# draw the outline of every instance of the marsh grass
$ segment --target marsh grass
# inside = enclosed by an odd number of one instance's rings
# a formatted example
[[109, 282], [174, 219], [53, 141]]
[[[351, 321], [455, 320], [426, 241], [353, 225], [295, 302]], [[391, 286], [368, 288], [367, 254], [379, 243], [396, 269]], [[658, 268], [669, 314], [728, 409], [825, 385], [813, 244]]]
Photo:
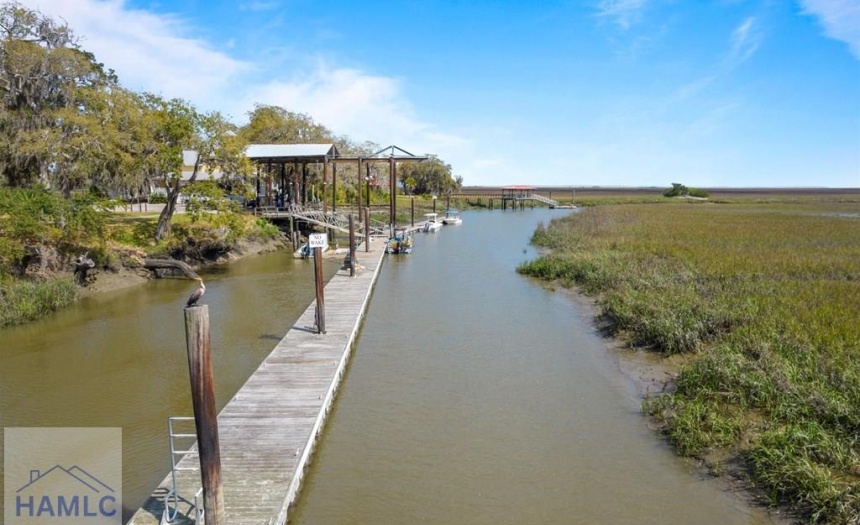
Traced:
[[855, 523], [860, 519], [860, 225], [860, 204], [849, 199], [815, 200], [764, 202], [641, 204], [593, 207], [537, 229], [532, 242], [552, 249], [550, 254], [520, 266], [522, 273], [578, 286], [587, 293], [597, 295], [600, 313], [614, 334], [668, 354], [686, 353], [690, 358], [677, 376], [673, 393], [648, 398], [643, 409], [660, 422], [681, 455], [704, 457], [717, 451], [736, 455], [748, 465], [751, 478], [777, 503], [791, 505], [816, 522]]
[[72, 278], [61, 278], [43, 281], [29, 280], [15, 280], [9, 279], [0, 281], [0, 327], [25, 323], [48, 314], [73, 303], [78, 298], [78, 290]]

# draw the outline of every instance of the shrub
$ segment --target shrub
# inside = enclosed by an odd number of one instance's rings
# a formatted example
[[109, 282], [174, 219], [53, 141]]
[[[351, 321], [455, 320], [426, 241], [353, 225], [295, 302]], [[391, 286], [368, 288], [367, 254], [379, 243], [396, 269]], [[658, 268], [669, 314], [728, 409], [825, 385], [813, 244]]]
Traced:
[[664, 197], [683, 197], [685, 196], [701, 198], [707, 198], [711, 195], [705, 190], [695, 188], [691, 188], [679, 183], [672, 183], [672, 187], [663, 192]]
[[78, 297], [78, 289], [71, 277], [45, 281], [17, 280], [10, 280], [0, 281], [0, 323], [0, 327], [24, 323], [39, 318], [75, 302]]

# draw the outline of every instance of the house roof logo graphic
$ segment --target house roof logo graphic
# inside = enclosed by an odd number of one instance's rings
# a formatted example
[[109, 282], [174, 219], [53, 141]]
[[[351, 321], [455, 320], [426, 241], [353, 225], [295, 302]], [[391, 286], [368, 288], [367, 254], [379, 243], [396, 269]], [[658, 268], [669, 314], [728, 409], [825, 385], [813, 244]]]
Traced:
[[109, 486], [77, 465], [67, 468], [58, 464], [43, 472], [34, 469], [30, 471], [30, 481], [17, 490], [16, 493], [20, 493], [35, 488], [34, 485], [44, 485], [47, 480], [51, 480], [49, 484], [53, 484], [57, 482], [75, 482], [79, 485], [81, 490], [85, 488], [97, 494], [106, 493], [115, 493], [114, 489]]

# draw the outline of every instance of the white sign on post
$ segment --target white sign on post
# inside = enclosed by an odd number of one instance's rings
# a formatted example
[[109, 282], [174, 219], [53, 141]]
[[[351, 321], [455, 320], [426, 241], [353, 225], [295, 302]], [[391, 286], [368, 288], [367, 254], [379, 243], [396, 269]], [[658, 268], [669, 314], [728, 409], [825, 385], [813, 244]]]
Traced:
[[309, 235], [309, 239], [308, 244], [309, 248], [321, 248], [325, 249], [327, 246], [327, 235], [323, 233], [315, 233]]

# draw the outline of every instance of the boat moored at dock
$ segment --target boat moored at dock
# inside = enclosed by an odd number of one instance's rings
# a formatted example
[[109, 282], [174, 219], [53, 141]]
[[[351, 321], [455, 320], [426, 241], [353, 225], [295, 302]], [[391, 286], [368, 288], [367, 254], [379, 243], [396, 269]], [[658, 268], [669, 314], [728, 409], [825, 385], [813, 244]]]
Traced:
[[443, 226], [442, 222], [438, 219], [438, 215], [435, 213], [425, 213], [426, 221], [423, 228], [423, 232], [432, 233], [436, 233]]
[[459, 210], [454, 209], [450, 209], [446, 211], [446, 212], [442, 222], [445, 225], [457, 225], [462, 224], [462, 219]]
[[412, 252], [412, 234], [405, 228], [395, 228], [394, 233], [389, 240], [386, 249], [387, 253], [392, 254], [407, 254]]

